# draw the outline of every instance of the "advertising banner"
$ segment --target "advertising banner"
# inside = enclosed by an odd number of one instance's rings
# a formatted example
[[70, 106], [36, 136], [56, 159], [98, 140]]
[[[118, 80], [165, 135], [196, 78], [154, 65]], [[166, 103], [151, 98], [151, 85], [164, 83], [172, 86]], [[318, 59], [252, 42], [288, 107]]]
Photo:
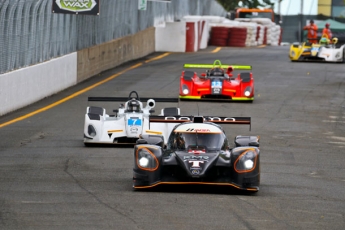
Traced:
[[100, 0], [51, 0], [53, 1], [52, 6], [52, 12], [54, 13], [73, 14], [94, 15], [99, 15], [100, 11]]

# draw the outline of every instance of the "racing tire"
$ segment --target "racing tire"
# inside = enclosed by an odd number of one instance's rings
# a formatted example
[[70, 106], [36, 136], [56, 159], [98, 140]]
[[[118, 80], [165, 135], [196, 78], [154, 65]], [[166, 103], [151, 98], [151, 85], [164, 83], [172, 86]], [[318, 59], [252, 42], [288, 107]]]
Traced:
[[93, 147], [94, 145], [95, 144], [89, 143], [85, 143], [84, 141], [84, 146], [87, 147]]

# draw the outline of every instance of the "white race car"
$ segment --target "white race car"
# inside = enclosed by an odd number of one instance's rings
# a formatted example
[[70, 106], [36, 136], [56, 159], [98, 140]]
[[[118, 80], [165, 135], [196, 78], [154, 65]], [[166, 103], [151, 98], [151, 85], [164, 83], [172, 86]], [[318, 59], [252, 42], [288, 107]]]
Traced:
[[[149, 116], [154, 112], [153, 108], [155, 107], [156, 102], [178, 102], [178, 98], [141, 98], [141, 100], [147, 100], [145, 108], [136, 91], [132, 91], [128, 98], [120, 97], [89, 97], [87, 101], [109, 101], [107, 102], [116, 101], [122, 101], [126, 103], [120, 105], [119, 109], [113, 110], [114, 115], [110, 115], [106, 113], [106, 109], [102, 107], [88, 106], [86, 110], [84, 126], [84, 142], [85, 146], [90, 146], [98, 144], [134, 144], [141, 134], [160, 134], [159, 131], [155, 132], [150, 131]], [[171, 107], [162, 109], [160, 116], [175, 116], [180, 114], [180, 109], [176, 107]]]

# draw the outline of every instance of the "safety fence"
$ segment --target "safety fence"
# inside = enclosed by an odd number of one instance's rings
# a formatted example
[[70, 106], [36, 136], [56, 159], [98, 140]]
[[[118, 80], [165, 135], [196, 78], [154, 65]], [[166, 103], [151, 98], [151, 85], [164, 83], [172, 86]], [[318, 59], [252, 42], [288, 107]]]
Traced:
[[[129, 35], [135, 34], [150, 27], [157, 26], [165, 22], [178, 21], [187, 15], [211, 15], [226, 16], [226, 13], [216, 0], [174, 0], [169, 3], [156, 1], [147, 1], [147, 6], [146, 10], [138, 10], [138, 0], [100, 0], [100, 15], [57, 14], [52, 12], [52, 8], [53, 0], [0, 0], [0, 74], [36, 64], [86, 48], [101, 44], [109, 41]], [[74, 0], [77, 2], [85, 2], [80, 0]]]

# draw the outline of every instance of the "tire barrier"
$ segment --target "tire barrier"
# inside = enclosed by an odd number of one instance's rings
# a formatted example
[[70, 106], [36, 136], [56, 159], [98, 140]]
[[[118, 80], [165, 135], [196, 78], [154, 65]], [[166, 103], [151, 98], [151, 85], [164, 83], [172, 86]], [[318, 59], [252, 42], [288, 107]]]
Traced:
[[218, 46], [227, 46], [227, 44], [229, 37], [229, 32], [230, 28], [228, 27], [218, 26], [216, 26], [211, 28], [211, 33], [210, 38], [209, 45]]
[[247, 23], [243, 23], [243, 24], [229, 27], [223, 26], [211, 26], [210, 38], [208, 44], [214, 46], [247, 47], [264, 45], [268, 45], [277, 46], [281, 44], [282, 36], [282, 28], [278, 25], [273, 25], [269, 27], [259, 24], [255, 25]]
[[246, 45], [247, 32], [247, 28], [236, 27], [232, 27], [230, 30], [230, 35], [228, 40], [227, 45], [231, 47], [245, 47]]

